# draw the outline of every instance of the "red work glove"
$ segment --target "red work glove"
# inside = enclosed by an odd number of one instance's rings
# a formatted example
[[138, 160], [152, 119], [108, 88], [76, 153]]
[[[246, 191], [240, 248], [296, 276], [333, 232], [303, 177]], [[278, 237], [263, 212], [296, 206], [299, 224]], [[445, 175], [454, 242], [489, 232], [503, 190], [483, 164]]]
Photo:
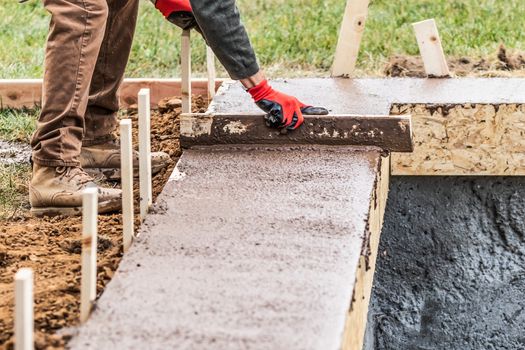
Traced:
[[297, 129], [304, 122], [303, 114], [308, 115], [324, 115], [328, 114], [328, 110], [322, 107], [315, 107], [303, 104], [296, 98], [274, 90], [268, 83], [266, 79], [256, 86], [248, 90], [258, 107], [268, 114], [265, 117], [267, 126], [274, 128], [285, 128], [289, 130]]
[[193, 14], [191, 5], [189, 0], [151, 0], [155, 5], [155, 6], [163, 15], [167, 20], [185, 30], [194, 28], [198, 31], [201, 32], [195, 19]]

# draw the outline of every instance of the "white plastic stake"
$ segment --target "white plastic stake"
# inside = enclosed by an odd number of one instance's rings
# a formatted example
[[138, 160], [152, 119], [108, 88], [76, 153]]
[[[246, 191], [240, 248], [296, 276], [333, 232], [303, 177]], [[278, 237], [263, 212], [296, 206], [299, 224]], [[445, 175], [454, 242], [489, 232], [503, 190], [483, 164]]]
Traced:
[[21, 268], [15, 275], [15, 350], [30, 350], [34, 349], [34, 342], [33, 338], [34, 326], [34, 319], [33, 284], [33, 271], [29, 268]]
[[190, 34], [190, 30], [185, 30], [182, 32], [181, 43], [181, 84], [182, 106], [182, 113], [191, 113], [191, 57]]
[[350, 76], [353, 72], [356, 65], [362, 37], [365, 27], [366, 20], [368, 15], [369, 0], [347, 0], [345, 11], [341, 26], [332, 69], [332, 77]]
[[80, 314], [80, 322], [83, 323], [89, 318], [93, 303], [96, 297], [97, 275], [97, 230], [98, 208], [98, 188], [86, 188], [83, 192], [83, 207], [82, 230], [82, 243], [81, 266], [81, 291]]
[[152, 204], [152, 183], [151, 160], [151, 151], [150, 100], [150, 93], [149, 89], [141, 89], [138, 95], [139, 129], [139, 171], [140, 193], [140, 217], [143, 222]]
[[123, 249], [126, 253], [131, 245], [134, 232], [134, 220], [133, 175], [133, 160], [132, 137], [132, 123], [130, 119], [125, 119], [120, 121], [121, 153], [121, 175], [122, 197], [122, 204], [123, 238]]
[[208, 98], [210, 102], [214, 97], [215, 95], [216, 77], [215, 56], [212, 50], [209, 46], [207, 46], [206, 55], [207, 64], [208, 82], [207, 91], [208, 89]]
[[414, 22], [413, 26], [423, 61], [426, 73], [428, 76], [439, 77], [443, 77], [450, 76], [450, 72], [446, 60], [442, 46], [436, 23], [434, 19], [431, 19], [415, 23]]

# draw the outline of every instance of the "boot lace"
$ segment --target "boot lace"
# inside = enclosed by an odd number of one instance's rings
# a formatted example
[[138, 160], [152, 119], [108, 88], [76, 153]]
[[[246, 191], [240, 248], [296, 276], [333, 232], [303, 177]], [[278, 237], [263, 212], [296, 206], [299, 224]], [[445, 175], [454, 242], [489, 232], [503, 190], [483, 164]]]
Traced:
[[62, 179], [66, 179], [68, 181], [76, 181], [77, 184], [82, 185], [94, 181], [82, 168], [78, 167], [57, 167], [56, 170], [59, 175]]

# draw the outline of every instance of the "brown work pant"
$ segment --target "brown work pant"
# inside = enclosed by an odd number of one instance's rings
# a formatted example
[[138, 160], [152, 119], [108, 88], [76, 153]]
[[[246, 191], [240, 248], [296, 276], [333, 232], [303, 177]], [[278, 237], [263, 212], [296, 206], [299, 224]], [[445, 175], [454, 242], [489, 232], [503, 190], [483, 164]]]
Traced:
[[31, 143], [33, 150], [33, 161], [43, 166], [78, 166], [81, 146], [106, 142], [111, 139], [117, 124], [118, 101], [117, 92], [122, 81], [132, 43], [138, 11], [138, 0], [44, 0], [44, 6], [52, 14], [46, 49], [42, 109]]

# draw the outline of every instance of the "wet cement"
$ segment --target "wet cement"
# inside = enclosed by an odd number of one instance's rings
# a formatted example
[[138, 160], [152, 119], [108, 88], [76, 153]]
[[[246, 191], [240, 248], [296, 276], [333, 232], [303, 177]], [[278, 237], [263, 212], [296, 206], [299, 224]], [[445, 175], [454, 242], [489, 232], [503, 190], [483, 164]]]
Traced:
[[[436, 104], [495, 103], [525, 103], [525, 79], [515, 78], [472, 78], [450, 79], [424, 79], [402, 78], [378, 79], [343, 79], [321, 78], [307, 78], [303, 79], [272, 80], [271, 84], [274, 88], [295, 96], [305, 103], [325, 107], [333, 114], [358, 114], [367, 115], [376, 114], [388, 115], [392, 104], [396, 103], [403, 104], [415, 103]], [[230, 113], [241, 112], [260, 113], [260, 111], [239, 83], [230, 82], [223, 85], [210, 106], [209, 111], [220, 113]]]
[[378, 257], [371, 305], [370, 309], [365, 349], [450, 349], [467, 350], [490, 349], [525, 349], [525, 177], [392, 177]]
[[95, 312], [70, 343], [72, 349], [190, 349], [340, 349], [346, 316], [350, 306], [360, 253], [365, 243], [366, 222], [380, 160], [379, 149], [323, 146], [249, 146], [245, 145], [192, 149], [185, 152], [153, 211], [143, 226], [141, 235], [124, 258], [115, 276], [98, 302]]

